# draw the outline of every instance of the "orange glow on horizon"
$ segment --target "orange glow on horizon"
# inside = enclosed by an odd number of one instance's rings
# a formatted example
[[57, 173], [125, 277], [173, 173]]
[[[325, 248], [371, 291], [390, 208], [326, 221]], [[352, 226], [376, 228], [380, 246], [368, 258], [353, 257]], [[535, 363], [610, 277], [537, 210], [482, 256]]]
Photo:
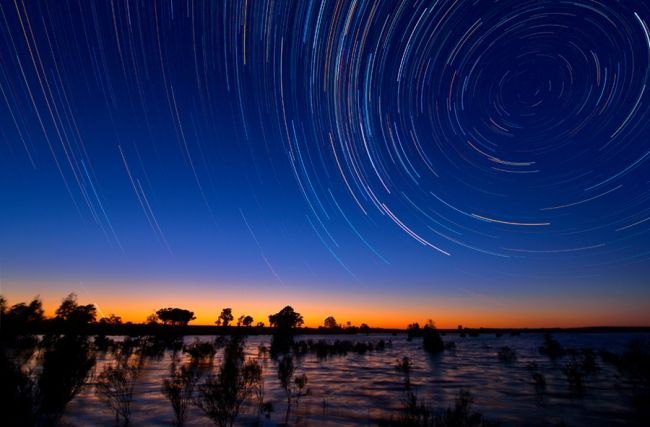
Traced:
[[[232, 307], [235, 320], [241, 315], [251, 315], [256, 323], [262, 320], [268, 327], [268, 316], [289, 305], [302, 314], [307, 327], [320, 327], [326, 317], [333, 316], [344, 327], [349, 320], [354, 327], [366, 322], [371, 327], [404, 329], [409, 323], [418, 322], [422, 324], [431, 318], [439, 328], [454, 329], [459, 325], [466, 327], [522, 328], [604, 326], [650, 326], [650, 317], [646, 301], [632, 298], [613, 304], [609, 301], [595, 300], [588, 304], [584, 301], [578, 305], [569, 300], [558, 301], [550, 299], [508, 299], [456, 297], [404, 297], [397, 295], [370, 293], [331, 294], [307, 289], [265, 292], [235, 286], [208, 289], [199, 296], [196, 292], [183, 294], [171, 285], [160, 286], [146, 283], [130, 287], [124, 284], [100, 283], [90, 288], [84, 287], [78, 293], [79, 304], [93, 303], [98, 308], [98, 318], [116, 313], [125, 322], [141, 323], [159, 308], [178, 307], [194, 311], [196, 318], [190, 325], [213, 325], [223, 307]], [[68, 284], [47, 286], [48, 291], [40, 293], [47, 316], [52, 316], [63, 298], [71, 291]], [[9, 305], [29, 301], [37, 294], [34, 290], [43, 288], [43, 284], [13, 284], [14, 292], [9, 291], [5, 282], [3, 293]]]
[[[455, 329], [459, 325], [466, 327], [506, 328], [569, 327], [598, 326], [647, 326], [648, 322], [640, 316], [614, 319], [607, 321], [587, 314], [554, 312], [540, 313], [495, 313], [481, 312], [467, 313], [457, 308], [445, 310], [431, 310], [438, 315], [419, 310], [385, 310], [381, 307], [375, 309], [368, 307], [362, 311], [350, 306], [330, 310], [320, 305], [303, 303], [290, 304], [295, 310], [302, 314], [305, 322], [303, 326], [315, 328], [322, 325], [325, 318], [332, 315], [344, 327], [349, 321], [353, 327], [365, 323], [372, 327], [396, 329], [404, 329], [409, 323], [418, 322], [422, 325], [429, 319], [433, 319], [437, 327], [444, 329]], [[115, 314], [121, 317], [124, 322], [141, 323], [158, 308], [171, 307], [187, 308], [195, 313], [196, 318], [190, 325], [214, 325], [221, 310], [210, 302], [187, 302], [174, 304], [163, 301], [131, 302], [109, 301], [98, 303], [98, 318]], [[252, 315], [255, 324], [261, 320], [267, 327], [269, 315], [277, 312], [286, 305], [253, 303], [248, 303], [249, 310], [241, 309], [245, 304], [226, 305], [233, 308], [234, 324], [240, 315]], [[53, 316], [59, 303], [43, 301], [47, 316]], [[81, 300], [80, 303], [89, 303]]]

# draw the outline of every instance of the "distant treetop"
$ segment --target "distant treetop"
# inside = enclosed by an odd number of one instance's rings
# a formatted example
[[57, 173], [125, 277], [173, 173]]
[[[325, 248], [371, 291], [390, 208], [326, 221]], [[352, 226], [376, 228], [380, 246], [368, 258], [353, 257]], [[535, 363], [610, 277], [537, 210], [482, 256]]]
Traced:
[[196, 319], [193, 312], [185, 309], [177, 308], [164, 308], [157, 311], [156, 314], [161, 322], [166, 325], [168, 324], [176, 326], [185, 326], [192, 320]]
[[291, 306], [287, 306], [279, 312], [269, 316], [269, 322], [271, 327], [275, 327], [279, 330], [287, 331], [292, 329], [297, 328], [302, 326], [304, 322], [302, 315], [294, 311], [294, 310]]

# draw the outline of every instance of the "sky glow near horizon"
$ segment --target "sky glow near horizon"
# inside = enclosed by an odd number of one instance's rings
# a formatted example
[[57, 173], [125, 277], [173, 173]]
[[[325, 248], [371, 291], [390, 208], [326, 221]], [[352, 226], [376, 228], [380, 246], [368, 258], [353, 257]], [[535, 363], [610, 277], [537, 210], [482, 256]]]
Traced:
[[[53, 1], [33, 2], [1, 1], [0, 7], [0, 286], [11, 304], [39, 294], [51, 305], [70, 292], [119, 314], [122, 306], [138, 321], [154, 309], [181, 301], [190, 308], [201, 307], [200, 323], [211, 323], [207, 299], [217, 315], [222, 306], [268, 314], [289, 303], [302, 312], [340, 315], [360, 322], [365, 318], [390, 326], [431, 317], [446, 327], [482, 317], [484, 325], [650, 324], [650, 33], [650, 7], [644, 1], [310, 2]], [[390, 322], [377, 314], [393, 309]]]

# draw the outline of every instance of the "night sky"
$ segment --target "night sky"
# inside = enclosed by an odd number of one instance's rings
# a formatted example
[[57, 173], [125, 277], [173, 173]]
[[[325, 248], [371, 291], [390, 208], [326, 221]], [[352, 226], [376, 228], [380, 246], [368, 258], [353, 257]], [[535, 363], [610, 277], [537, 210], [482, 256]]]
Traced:
[[431, 317], [441, 326], [650, 325], [650, 87], [650, 5], [645, 1], [352, 1], [348, 2], [272, 1], [1, 1], [0, 12], [0, 281], [2, 294], [13, 304], [40, 295], [50, 309], [72, 290], [106, 314], [113, 312], [140, 322], [154, 309], [175, 305], [195, 310], [198, 323], [212, 324], [222, 307], [231, 306], [236, 314], [251, 313], [259, 320], [288, 304], [304, 314], [307, 325], [318, 325], [326, 315], [376, 326], [402, 326]]

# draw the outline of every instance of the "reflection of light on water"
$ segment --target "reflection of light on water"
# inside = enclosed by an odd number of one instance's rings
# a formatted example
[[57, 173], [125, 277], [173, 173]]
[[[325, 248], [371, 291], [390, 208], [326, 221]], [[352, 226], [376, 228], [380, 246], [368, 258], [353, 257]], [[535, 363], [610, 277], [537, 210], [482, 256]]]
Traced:
[[[362, 354], [350, 353], [346, 356], [336, 356], [321, 360], [311, 354], [295, 360], [295, 374], [307, 373], [310, 395], [301, 398], [298, 408], [292, 408], [291, 424], [306, 425], [374, 425], [379, 421], [398, 417], [403, 401], [403, 376], [395, 367], [397, 360], [407, 355], [412, 363], [411, 382], [419, 397], [435, 408], [442, 409], [452, 404], [460, 388], [470, 389], [475, 399], [475, 408], [491, 419], [498, 419], [506, 423], [520, 424], [524, 421], [547, 425], [562, 419], [572, 425], [606, 424], [611, 425], [625, 425], [624, 414], [630, 411], [626, 393], [615, 386], [615, 370], [607, 365], [601, 364], [602, 371], [588, 381], [588, 392], [579, 399], [569, 393], [566, 381], [560, 371], [561, 364], [555, 364], [537, 351], [543, 337], [537, 334], [524, 334], [517, 337], [488, 335], [463, 338], [449, 334], [444, 339], [456, 342], [457, 349], [435, 357], [427, 356], [418, 339], [408, 342], [404, 336], [347, 336], [342, 339], [377, 342], [381, 339], [393, 341], [393, 348]], [[132, 408], [132, 425], [170, 425], [172, 418], [171, 406], [159, 391], [163, 380], [168, 374], [170, 355], [166, 354], [159, 360], [147, 360], [135, 387]], [[69, 404], [63, 422], [79, 425], [112, 425], [114, 419], [107, 406], [95, 392], [92, 378], [88, 386]], [[637, 334], [560, 334], [556, 336], [566, 347], [604, 349], [618, 351]], [[263, 419], [265, 426], [283, 422], [286, 398], [277, 378], [277, 364], [271, 359], [264, 361], [264, 400], [273, 402], [274, 412], [269, 420]], [[546, 391], [542, 397], [532, 384], [527, 364], [535, 361], [548, 380]], [[252, 336], [247, 340], [246, 357], [258, 357], [258, 345], [271, 343], [269, 337]], [[189, 408], [187, 426], [213, 425], [196, 406]], [[500, 346], [509, 346], [517, 352], [518, 358], [515, 363], [503, 364], [495, 355]], [[109, 355], [99, 353], [97, 357], [96, 376], [111, 361]], [[248, 406], [238, 419], [243, 425], [256, 419], [254, 411]], [[313, 336], [296, 339], [333, 339], [333, 337]], [[217, 354], [214, 366], [218, 367], [222, 353], [221, 349]], [[186, 337], [185, 343], [192, 342], [196, 337]], [[198, 337], [202, 342], [214, 337]]]

